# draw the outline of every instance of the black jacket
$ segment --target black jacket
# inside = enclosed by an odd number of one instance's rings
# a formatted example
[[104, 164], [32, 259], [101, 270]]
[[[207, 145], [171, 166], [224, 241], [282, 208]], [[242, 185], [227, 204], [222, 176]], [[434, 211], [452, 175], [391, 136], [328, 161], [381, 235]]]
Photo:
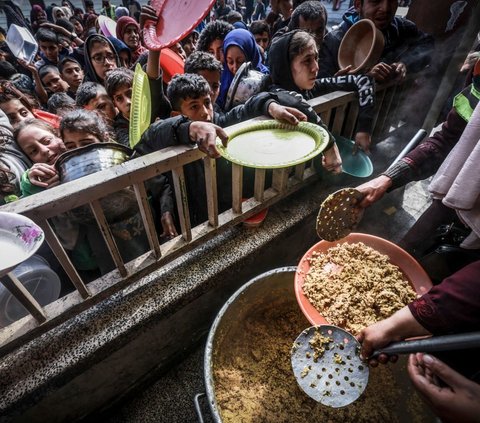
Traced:
[[[156, 122], [149, 127], [142, 136], [140, 142], [135, 146], [135, 150], [138, 154], [143, 155], [169, 147], [179, 145], [194, 146], [189, 137], [190, 120], [184, 116], [175, 117]], [[206, 221], [208, 216], [207, 208], [204, 167], [202, 161], [197, 161], [184, 166], [184, 168], [191, 223], [194, 226]], [[275, 100], [270, 93], [260, 93], [247, 101], [244, 105], [240, 105], [226, 113], [214, 113], [214, 123], [221, 127], [225, 127], [262, 115], [266, 115], [270, 103]], [[219, 210], [223, 211], [231, 207], [231, 176], [228, 163], [223, 159], [219, 159], [217, 172], [218, 186]], [[170, 190], [171, 202], [166, 201], [166, 193], [159, 195], [162, 199], [162, 214], [164, 211], [163, 206], [174, 202], [170, 187], [173, 186], [171, 174], [167, 174], [168, 182], [163, 186], [166, 191]]]
[[[418, 72], [429, 64], [434, 47], [434, 42], [433, 37], [420, 31], [414, 23], [404, 18], [398, 17], [394, 17], [391, 23], [386, 29], [382, 31], [385, 41], [385, 46], [380, 61], [389, 64], [396, 62], [401, 62], [405, 64], [408, 72]], [[351, 26], [359, 20], [359, 16], [357, 12], [350, 8], [343, 17], [343, 21], [338, 28], [328, 33], [325, 37], [319, 55], [319, 77], [326, 77], [333, 76], [339, 70], [338, 59], [338, 53], [340, 44], [345, 34]]]

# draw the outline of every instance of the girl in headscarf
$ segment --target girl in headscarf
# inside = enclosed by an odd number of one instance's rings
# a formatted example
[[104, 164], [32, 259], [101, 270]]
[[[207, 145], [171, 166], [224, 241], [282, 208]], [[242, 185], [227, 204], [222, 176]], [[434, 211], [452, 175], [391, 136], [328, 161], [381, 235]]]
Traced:
[[30, 20], [32, 29], [34, 33], [37, 31], [42, 23], [47, 22], [47, 15], [45, 11], [40, 5], [36, 4], [34, 6], [33, 4], [30, 14]]
[[271, 92], [280, 89], [299, 93], [307, 100], [338, 90], [358, 92], [359, 112], [355, 142], [357, 146], [367, 151], [370, 144], [374, 107], [375, 91], [373, 78], [366, 75], [347, 75], [336, 77], [316, 79], [319, 67], [317, 45], [313, 36], [302, 30], [294, 30], [274, 38], [271, 44], [268, 55], [269, 61], [270, 73], [265, 84]]
[[140, 31], [140, 27], [134, 18], [128, 16], [124, 16], [117, 20], [116, 33], [117, 38], [126, 44], [129, 48], [131, 52], [131, 59], [134, 64], [141, 54], [147, 50], [141, 43]]
[[64, 8], [56, 6], [52, 8], [52, 18], [54, 23], [56, 23], [57, 20], [63, 18], [63, 19], [67, 19], [67, 16], [65, 12]]
[[103, 85], [107, 71], [120, 67], [121, 65], [118, 55], [112, 43], [105, 37], [99, 34], [95, 34], [88, 37], [85, 41], [85, 53], [86, 75], [88, 80], [90, 81], [99, 83]]
[[225, 60], [225, 64], [221, 79], [221, 89], [217, 102], [222, 109], [224, 106], [228, 90], [236, 72], [243, 63], [247, 62], [251, 62], [253, 68], [267, 75], [269, 70], [262, 62], [262, 58], [254, 37], [252, 33], [243, 29], [234, 29], [227, 34], [223, 43], [223, 49]]

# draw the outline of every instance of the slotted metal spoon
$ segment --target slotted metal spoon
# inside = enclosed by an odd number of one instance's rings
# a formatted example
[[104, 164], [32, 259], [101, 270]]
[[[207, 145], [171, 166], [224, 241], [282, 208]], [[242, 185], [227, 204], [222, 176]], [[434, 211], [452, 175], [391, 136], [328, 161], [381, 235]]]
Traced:
[[[293, 345], [291, 353], [292, 368], [296, 379], [302, 390], [313, 399], [325, 405], [336, 408], [346, 406], [357, 400], [367, 387], [369, 375], [368, 365], [361, 359], [360, 354], [361, 345], [352, 334], [338, 327], [331, 325], [322, 325], [307, 328], [298, 336]], [[382, 349], [375, 351], [369, 359], [374, 358], [381, 354], [391, 355], [418, 352], [435, 352], [466, 349], [480, 347], [480, 332], [472, 332], [454, 335], [438, 336], [410, 341], [396, 342]]]
[[[343, 188], [329, 195], [322, 203], [320, 207], [316, 222], [316, 230], [319, 237], [330, 242], [336, 241], [343, 238], [352, 232], [360, 222], [363, 216], [364, 209], [357, 206], [362, 200], [364, 196], [361, 192], [354, 188]], [[421, 142], [426, 137], [426, 131], [421, 128], [416, 134], [406, 145], [390, 165], [388, 170], [400, 160]]]

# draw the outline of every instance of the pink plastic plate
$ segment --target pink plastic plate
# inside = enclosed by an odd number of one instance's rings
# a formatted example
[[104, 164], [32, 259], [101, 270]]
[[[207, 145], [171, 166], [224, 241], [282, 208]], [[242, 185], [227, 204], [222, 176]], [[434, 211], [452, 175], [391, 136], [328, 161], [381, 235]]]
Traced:
[[419, 296], [427, 292], [432, 286], [431, 280], [427, 274], [417, 261], [409, 254], [404, 250], [391, 242], [376, 236], [359, 233], [352, 233], [339, 241], [331, 242], [325, 241], [321, 241], [314, 245], [305, 253], [297, 267], [294, 282], [296, 298], [299, 305], [303, 313], [312, 325], [329, 324], [319, 311], [311, 304], [303, 292], [304, 279], [310, 268], [309, 258], [312, 256], [313, 252], [325, 252], [330, 248], [347, 242], [352, 243], [362, 242], [366, 245], [389, 257], [392, 264], [398, 266], [410, 284]]
[[153, 50], [160, 50], [163, 48], [171, 46], [182, 39], [198, 26], [211, 9], [215, 3], [215, 0], [152, 0], [151, 5], [157, 12], [158, 20], [156, 25], [151, 22], [145, 25], [144, 34], [144, 40], [148, 49]]

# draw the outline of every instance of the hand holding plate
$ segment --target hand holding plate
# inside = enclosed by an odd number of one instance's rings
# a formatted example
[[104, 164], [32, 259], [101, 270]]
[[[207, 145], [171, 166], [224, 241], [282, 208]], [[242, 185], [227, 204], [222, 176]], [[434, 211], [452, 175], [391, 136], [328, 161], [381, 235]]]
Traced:
[[210, 157], [213, 158], [218, 158], [220, 155], [216, 147], [216, 141], [217, 135], [221, 140], [223, 145], [226, 146], [228, 139], [227, 133], [221, 128], [213, 123], [196, 121], [191, 123], [189, 129], [189, 134], [191, 141], [197, 143], [199, 149]]
[[272, 118], [276, 119], [276, 120], [294, 125], [298, 125], [299, 121], [307, 121], [306, 115], [296, 108], [283, 106], [273, 101], [268, 107], [268, 112]]

